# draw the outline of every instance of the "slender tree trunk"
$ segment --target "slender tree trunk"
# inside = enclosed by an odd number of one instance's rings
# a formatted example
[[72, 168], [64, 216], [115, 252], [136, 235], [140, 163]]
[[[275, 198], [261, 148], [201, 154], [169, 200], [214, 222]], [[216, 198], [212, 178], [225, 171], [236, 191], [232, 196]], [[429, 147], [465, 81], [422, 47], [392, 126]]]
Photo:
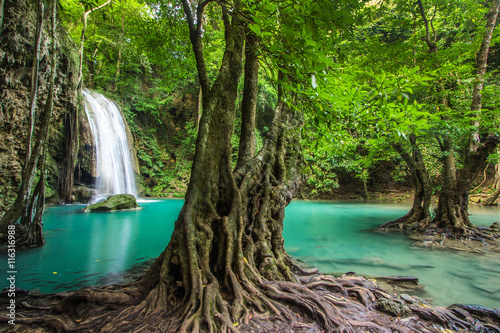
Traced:
[[[425, 12], [424, 6], [421, 0], [417, 0], [416, 3], [419, 7], [419, 12], [422, 19], [424, 23], [426, 31], [426, 35], [424, 39], [428, 47], [429, 53], [437, 53], [438, 49], [436, 41], [436, 36], [432, 25], [432, 21], [429, 21]], [[432, 37], [431, 34], [431, 27], [432, 29]]]
[[[496, 189], [500, 189], [500, 159], [495, 165], [495, 171], [494, 184], [494, 188]], [[497, 154], [500, 155], [500, 150], [497, 146]]]
[[85, 12], [84, 11], [83, 20], [83, 25], [81, 34], [80, 47], [79, 51], [80, 55], [78, 72], [77, 87], [76, 93], [77, 95], [81, 95], [81, 91], [83, 87], [83, 60], [84, 52], [85, 32], [86, 34], [88, 16], [93, 12], [102, 8], [111, 3], [111, 0], [109, 0], [97, 7], [91, 9]]
[[119, 39], [119, 41], [117, 41], [118, 47], [118, 52], [117, 59], [115, 76], [113, 89], [116, 91], [117, 87], [117, 85], [116, 85], [120, 75], [120, 70], [122, 59], [122, 54], [123, 42], [125, 34], [125, 13], [123, 13], [122, 16], [121, 25], [121, 29]]
[[196, 125], [196, 129], [199, 129], [199, 124], [201, 119], [202, 113], [202, 88], [201, 85], [198, 91], [197, 102], [197, 110]]
[[9, 225], [15, 224], [20, 217], [27, 214], [28, 202], [30, 197], [36, 170], [36, 162], [32, 157], [32, 142], [35, 120], [35, 113], [38, 90], [40, 51], [41, 38], [43, 25], [44, 9], [43, 1], [38, 0], [38, 9], [36, 31], [33, 56], [32, 74], [30, 98], [28, 116], [28, 132], [26, 140], [26, 147], [25, 158], [22, 175], [21, 185], [18, 191], [16, 199], [14, 203], [4, 215], [0, 221], [0, 232], [5, 233]]
[[[30, 156], [25, 165], [22, 183], [27, 179], [33, 181], [36, 171], [40, 170], [40, 175], [32, 195], [30, 195], [31, 191], [29, 191], [22, 201], [16, 199], [14, 205], [18, 204], [22, 206], [20, 217], [20, 223], [25, 229], [25, 233], [19, 235], [16, 245], [23, 247], [43, 246], [45, 242], [42, 232], [42, 218], [44, 209], [45, 193], [46, 167], [47, 144], [54, 102], [54, 92], [57, 58], [56, 49], [57, 39], [56, 32], [57, 20], [57, 1], [53, 0], [52, 6], [51, 31], [50, 64], [49, 88], [45, 105], [40, 117], [38, 129]], [[15, 220], [7, 221], [4, 216], [1, 223], [9, 222], [9, 224], [15, 224], [19, 216]], [[0, 227], [4, 228], [3, 223]], [[10, 210], [5, 215], [7, 216]]]
[[[68, 113], [66, 114], [65, 125], [65, 137], [68, 138], [65, 145], [65, 154], [66, 158], [64, 161], [64, 165], [60, 190], [60, 194], [62, 202], [67, 203], [72, 203], [72, 195], [74, 180], [75, 168], [78, 154], [79, 146], [79, 106], [73, 107], [70, 105], [68, 108]], [[81, 103], [78, 98], [75, 103]]]
[[[480, 113], [482, 106], [482, 92], [484, 84], [484, 76], [486, 72], [488, 58], [491, 39], [494, 31], [499, 11], [499, 0], [492, 0], [490, 9], [486, 17], [486, 21], [485, 31], [481, 45], [476, 57], [476, 79], [473, 84], [473, 90], [471, 108], [474, 116], [476, 116]], [[477, 129], [473, 134], [471, 142], [471, 149], [476, 149], [480, 141], [479, 124], [477, 119], [474, 124]]]
[[[21, 218], [21, 224], [28, 225], [28, 230], [26, 235], [20, 242], [25, 246], [33, 247], [34, 246], [43, 246], [45, 242], [42, 231], [43, 225], [42, 220], [45, 204], [46, 163], [48, 151], [48, 143], [49, 131], [51, 124], [54, 105], [54, 98], [55, 80], [57, 69], [57, 37], [56, 33], [57, 23], [57, 0], [52, 0], [51, 36], [50, 59], [50, 69], [49, 88], [37, 135], [37, 139], [36, 144], [37, 154], [41, 154], [37, 161], [40, 172], [39, 178], [30, 202], [30, 210], [28, 215]], [[25, 218], [29, 215], [29, 219]]]
[[4, 11], [4, 8], [5, 0], [0, 0], [0, 35], [1, 35], [3, 28]]
[[74, 180], [74, 175], [79, 147], [79, 116], [81, 101], [81, 92], [83, 88], [83, 63], [85, 39], [85, 35], [87, 27], [87, 23], [88, 17], [92, 12], [100, 9], [112, 2], [109, 0], [97, 7], [85, 12], [82, 19], [83, 24], [79, 49], [79, 59], [77, 77], [77, 81], [75, 91], [76, 108], [69, 110], [66, 120], [66, 132], [68, 140], [65, 147], [66, 155], [65, 166], [63, 171], [62, 182], [60, 189], [61, 199], [64, 203], [71, 203]]

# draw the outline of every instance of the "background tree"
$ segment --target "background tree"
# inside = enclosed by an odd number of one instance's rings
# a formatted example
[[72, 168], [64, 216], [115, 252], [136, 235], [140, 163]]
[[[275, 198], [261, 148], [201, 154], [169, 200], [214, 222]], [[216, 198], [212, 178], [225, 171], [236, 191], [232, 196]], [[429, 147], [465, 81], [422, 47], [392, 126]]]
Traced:
[[[358, 30], [361, 46], [383, 43], [384, 47], [366, 51], [368, 55], [353, 53], [357, 55], [356, 64], [363, 64], [363, 60], [381, 59], [380, 66], [389, 72], [396, 73], [406, 66], [419, 66], [418, 74], [434, 78], [425, 85], [417, 86], [401, 95], [417, 102], [432, 116], [423, 118], [427, 123], [425, 131], [399, 130], [410, 141], [402, 145], [398, 139], [393, 146], [407, 163], [416, 190], [412, 210], [400, 219], [387, 223], [383, 227], [402, 227], [410, 229], [423, 229], [431, 222], [430, 200], [433, 189], [429, 182], [429, 177], [421, 142], [429, 146], [429, 138], [436, 140], [434, 144], [441, 152], [439, 157], [443, 166], [442, 183], [437, 186], [440, 190], [440, 203], [432, 221], [460, 232], [473, 227], [467, 216], [468, 193], [477, 174], [484, 169], [487, 156], [492, 153], [498, 137], [492, 134], [496, 131], [489, 110], [471, 106], [478, 98], [478, 79], [471, 64], [477, 59], [484, 59], [485, 45], [491, 37], [496, 3], [486, 6], [464, 2], [450, 7], [447, 3], [418, 1], [413, 6], [395, 0], [368, 9], [376, 19], [373, 24]], [[462, 137], [473, 137], [474, 131], [483, 133], [482, 144], [473, 147]], [[397, 21], [392, 21], [390, 16], [384, 15], [388, 10], [396, 12]], [[479, 67], [485, 69], [483, 60]], [[482, 15], [485, 20], [477, 20]]]

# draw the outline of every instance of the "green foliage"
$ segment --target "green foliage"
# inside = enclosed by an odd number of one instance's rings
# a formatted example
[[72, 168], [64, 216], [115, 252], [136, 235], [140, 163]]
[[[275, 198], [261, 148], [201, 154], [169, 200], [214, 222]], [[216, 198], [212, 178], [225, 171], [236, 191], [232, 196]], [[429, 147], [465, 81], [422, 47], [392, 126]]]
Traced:
[[[488, 8], [482, 3], [465, 0], [451, 3], [440, 0], [424, 4], [426, 16], [432, 21], [431, 38], [435, 39], [438, 52], [431, 55], [424, 40], [426, 31], [416, 3], [398, 0], [381, 1], [367, 6], [365, 1], [260, 1], [250, 0], [240, 3], [249, 29], [258, 37], [261, 68], [259, 74], [259, 91], [257, 107], [258, 149], [269, 126], [279, 87], [287, 103], [305, 113], [306, 126], [303, 131], [303, 144], [310, 184], [321, 194], [329, 193], [338, 186], [337, 173], [342, 172], [354, 173], [363, 181], [369, 180], [373, 166], [381, 161], [391, 160], [396, 168], [395, 177], [402, 180], [405, 169], [391, 145], [397, 142], [410, 151], [409, 136], [416, 136], [432, 179], [437, 189], [441, 175], [440, 151], [436, 137], [448, 136], [455, 139], [455, 151], [462, 151], [466, 142], [460, 138], [470, 136], [478, 124], [482, 133], [498, 133], [499, 82], [493, 73], [486, 77], [483, 95], [483, 109], [473, 114], [470, 110], [472, 89], [475, 81], [474, 68], [475, 56], [484, 32], [484, 15]], [[196, 71], [182, 6], [169, 1], [121, 0], [89, 15], [86, 37], [84, 70], [86, 86], [111, 92], [122, 105], [136, 141], [144, 192], [153, 196], [180, 195], [187, 182], [196, 138], [196, 127], [192, 114], [175, 120], [186, 124], [185, 128], [177, 129], [171, 114], [176, 93], [198, 93]], [[202, 37], [209, 80], [213, 80], [218, 73], [225, 42], [225, 34], [220, 7], [215, 3], [209, 3], [205, 12]], [[104, 1], [61, 0], [61, 17], [75, 44], [79, 44], [84, 11], [99, 5]], [[237, 117], [232, 142], [234, 164], [237, 156], [239, 130], [241, 119]], [[457, 165], [464, 163], [458, 154]], [[494, 35], [494, 44], [500, 38]]]

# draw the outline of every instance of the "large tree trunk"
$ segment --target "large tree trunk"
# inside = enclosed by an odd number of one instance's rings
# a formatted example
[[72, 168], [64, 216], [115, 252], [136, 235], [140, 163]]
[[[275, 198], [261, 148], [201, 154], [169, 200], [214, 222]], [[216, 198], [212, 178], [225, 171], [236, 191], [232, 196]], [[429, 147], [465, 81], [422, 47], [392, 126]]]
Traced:
[[[84, 292], [65, 299], [56, 306], [55, 311], [66, 311], [76, 301], [112, 300], [116, 303], [135, 305], [98, 323], [96, 327], [102, 332], [135, 331], [161, 332], [165, 331], [196, 332], [202, 331], [215, 332], [237, 331], [234, 324], [240, 321], [246, 323], [257, 313], [266, 316], [274, 315], [292, 321], [293, 315], [286, 302], [301, 307], [328, 330], [343, 326], [343, 318], [333, 304], [299, 283], [295, 272], [305, 272], [294, 264], [285, 251], [282, 233], [285, 207], [291, 200], [301, 181], [297, 166], [300, 149], [301, 114], [285, 105], [279, 95], [273, 121], [263, 147], [258, 154], [241, 159], [240, 166], [235, 172], [231, 166], [231, 135], [236, 114], [237, 84], [242, 71], [243, 48], [245, 39], [243, 23], [236, 14], [230, 22], [228, 10], [222, 5], [225, 26], [226, 46], [219, 75], [210, 89], [201, 53], [201, 25], [195, 26], [189, 3], [185, 0], [183, 4], [190, 24], [191, 39], [197, 63], [203, 95], [203, 113], [201, 118], [191, 176], [183, 207], [180, 213], [168, 246], [141, 280], [129, 286], [118, 295], [109, 293], [89, 294]], [[310, 286], [324, 288], [343, 288], [335, 282], [319, 277]], [[364, 294], [357, 290], [353, 292], [365, 299]], [[198, 8], [197, 17], [201, 19], [202, 9]], [[252, 80], [252, 85], [256, 85], [258, 80]]]
[[[241, 74], [244, 43], [245, 39], [243, 23], [235, 18], [230, 22], [228, 13], [224, 12], [226, 30], [226, 47], [219, 75], [208, 93], [204, 84], [203, 69], [199, 71], [203, 92], [203, 113], [201, 118], [191, 176], [183, 207], [176, 222], [170, 243], [142, 280], [135, 284], [148, 291], [146, 297], [130, 311], [123, 312], [102, 328], [103, 332], [114, 332], [135, 327], [150, 332], [172, 330], [196, 332], [202, 330], [221, 332], [235, 329], [234, 322], [242, 318], [246, 323], [250, 318], [250, 307], [279, 314], [289, 310], [274, 303], [269, 297], [280, 298], [281, 292], [266, 284], [264, 279], [294, 281], [293, 264], [285, 251], [282, 233], [285, 206], [289, 203], [300, 182], [296, 166], [299, 150], [301, 115], [279, 102], [276, 108], [273, 123], [263, 148], [256, 156], [248, 156], [242, 161], [239, 169], [234, 174], [231, 165], [231, 135], [236, 114], [237, 84]], [[143, 313], [161, 316], [167, 314], [173, 321], [150, 320], [145, 322], [138, 316]], [[192, 34], [192, 41], [195, 54], [200, 46], [198, 36]], [[257, 79], [248, 84], [257, 85]], [[253, 62], [252, 57], [247, 57], [247, 61]], [[329, 327], [332, 323], [326, 319]]]
[[464, 202], [464, 193], [458, 192], [457, 181], [455, 159], [452, 140], [446, 136], [440, 145], [443, 156], [442, 162], [443, 164], [443, 184], [439, 196], [439, 200], [434, 221], [438, 223], [441, 227], [448, 227], [457, 232], [463, 232], [468, 228], [473, 228], [472, 224], [469, 220], [467, 210], [467, 203]]
[[419, 229], [423, 230], [430, 221], [430, 208], [432, 192], [431, 184], [428, 172], [426, 168], [422, 154], [417, 144], [415, 135], [410, 135], [410, 141], [412, 148], [412, 155], [408, 154], [404, 148], [399, 144], [393, 144], [393, 148], [398, 152], [407, 165], [414, 189], [413, 202], [412, 207], [408, 213], [402, 217], [384, 224], [378, 228], [384, 229], [396, 227], [410, 230]]
[[486, 166], [487, 157], [494, 152], [499, 142], [499, 138], [495, 135], [489, 135], [479, 147], [474, 151], [467, 154], [464, 162], [464, 166], [457, 177], [454, 158], [450, 140], [444, 140], [442, 146], [444, 157], [443, 161], [444, 171], [444, 183], [439, 197], [439, 201], [434, 221], [438, 223], [441, 227], [448, 227], [457, 233], [465, 232], [469, 229], [473, 229], [476, 227], [470, 222], [468, 210], [469, 196], [472, 185], [479, 172]]

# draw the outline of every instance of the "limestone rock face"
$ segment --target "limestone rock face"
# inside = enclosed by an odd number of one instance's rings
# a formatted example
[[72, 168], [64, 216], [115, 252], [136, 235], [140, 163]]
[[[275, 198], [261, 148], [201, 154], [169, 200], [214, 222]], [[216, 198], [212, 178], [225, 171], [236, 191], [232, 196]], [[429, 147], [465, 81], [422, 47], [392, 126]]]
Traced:
[[[2, 30], [0, 37], [0, 172], [0, 214], [1, 217], [15, 199], [20, 184], [26, 149], [26, 140], [27, 136], [32, 62], [36, 28], [36, 3], [28, 0], [4, 0], [4, 16]], [[58, 44], [56, 74], [56, 86], [51, 130], [49, 131], [47, 165], [47, 185], [53, 193], [57, 191], [61, 171], [66, 154], [63, 150], [65, 121], [66, 116], [70, 110], [76, 107], [75, 91], [76, 81], [76, 59], [74, 55], [77, 49], [67, 35], [63, 28], [59, 27], [57, 31]], [[40, 111], [43, 110], [48, 93], [49, 79], [51, 70], [48, 61], [50, 46], [50, 19], [45, 18], [43, 26], [40, 53], [40, 69], [39, 86], [35, 111], [35, 135], [36, 135]]]
[[83, 210], [86, 212], [105, 212], [121, 210], [137, 209], [139, 207], [134, 196], [130, 194], [117, 194], [110, 197], [103, 201], [88, 206]]

